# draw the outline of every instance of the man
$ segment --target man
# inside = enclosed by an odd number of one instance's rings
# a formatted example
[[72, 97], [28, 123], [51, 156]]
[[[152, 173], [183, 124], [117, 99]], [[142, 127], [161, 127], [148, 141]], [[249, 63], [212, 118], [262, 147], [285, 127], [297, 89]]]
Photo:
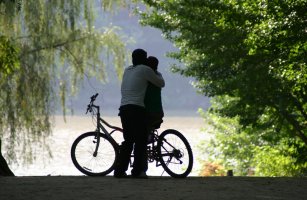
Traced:
[[132, 177], [141, 178], [147, 178], [146, 172], [147, 170], [147, 139], [148, 135], [146, 117], [146, 112], [144, 103], [144, 99], [148, 83], [149, 82], [160, 88], [164, 87], [165, 83], [163, 77], [159, 72], [155, 73], [152, 69], [145, 65], [144, 65], [147, 61], [147, 52], [142, 49], [135, 49], [132, 54], [132, 61], [133, 65], [125, 69], [121, 87], [121, 102], [119, 115], [122, 123], [124, 140], [120, 146], [119, 159], [115, 167], [114, 176], [118, 178], [126, 177], [127, 176], [126, 172], [128, 168], [132, 150], [134, 150], [134, 159], [133, 168], [131, 172]]

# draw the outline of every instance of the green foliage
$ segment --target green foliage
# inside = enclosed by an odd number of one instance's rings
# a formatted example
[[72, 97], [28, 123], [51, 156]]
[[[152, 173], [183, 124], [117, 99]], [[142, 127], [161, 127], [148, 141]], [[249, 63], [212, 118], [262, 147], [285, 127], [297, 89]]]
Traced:
[[[266, 176], [302, 176], [306, 175], [307, 169], [307, 149], [303, 142], [297, 138], [285, 137], [281, 135], [289, 133], [283, 130], [278, 130], [278, 134], [272, 134], [274, 127], [268, 128], [264, 130], [260, 128], [256, 128], [251, 126], [245, 127], [239, 124], [238, 118], [222, 117], [212, 109], [207, 112], [200, 110], [201, 115], [209, 125], [211, 128], [203, 131], [211, 135], [211, 139], [202, 143], [200, 147], [204, 154], [208, 154], [210, 156], [203, 162], [217, 162], [224, 166], [226, 170], [233, 169], [235, 174], [241, 176], [247, 175]], [[212, 107], [220, 106], [221, 98], [214, 98]], [[262, 118], [269, 118], [265, 116]]]
[[[274, 1], [252, 0], [241, 1], [237, 0], [216, 0], [212, 1], [196, 0], [191, 1], [183, 0], [166, 1], [144, 0], [148, 8], [139, 14], [142, 16], [142, 23], [161, 29], [165, 36], [179, 48], [179, 52], [169, 54], [183, 64], [175, 66], [173, 70], [187, 76], [195, 77], [195, 86], [203, 93], [211, 97], [218, 97], [220, 106], [215, 107], [215, 113], [226, 119], [232, 118], [238, 121], [244, 132], [249, 133], [255, 137], [266, 137], [266, 141], [272, 146], [277, 145], [284, 140], [289, 141], [298, 138], [307, 146], [307, 48], [307, 17], [306, 12], [307, 0], [279, 0]], [[302, 152], [304, 156], [307, 152]]]
[[41, 144], [38, 148], [46, 147], [46, 138], [50, 133], [51, 128], [50, 121], [50, 116], [54, 111], [58, 101], [61, 101], [65, 115], [65, 105], [67, 96], [74, 95], [85, 77], [95, 77], [102, 81], [106, 81], [105, 65], [113, 62], [119, 77], [125, 63], [127, 54], [125, 44], [122, 40], [120, 29], [110, 25], [107, 17], [98, 20], [104, 26], [100, 29], [95, 28], [95, 15], [99, 12], [106, 13], [125, 3], [124, 1], [102, 1], [99, 5], [92, 1], [77, 0], [47, 1], [40, 0], [14, 1], [5, 0], [0, 2], [0, 46], [1, 50], [0, 59], [1, 64], [0, 85], [1, 90], [0, 95], [0, 136], [7, 146], [5, 147], [7, 155], [12, 159], [16, 158], [15, 149], [23, 143], [22, 152], [30, 157], [24, 160], [31, 160], [31, 143]]
[[0, 73], [5, 77], [10, 75], [19, 69], [18, 54], [18, 50], [14, 47], [12, 46], [11, 41], [7, 38], [3, 36], [0, 36]]
[[[306, 175], [307, 164], [298, 163], [296, 158], [290, 154], [297, 153], [297, 149], [293, 147], [289, 148], [287, 144], [279, 143], [281, 144], [276, 145], [273, 147], [268, 145], [254, 148], [253, 151], [254, 156], [252, 164], [255, 168], [255, 175], [260, 176], [301, 176]], [[286, 142], [288, 141], [283, 141]]]

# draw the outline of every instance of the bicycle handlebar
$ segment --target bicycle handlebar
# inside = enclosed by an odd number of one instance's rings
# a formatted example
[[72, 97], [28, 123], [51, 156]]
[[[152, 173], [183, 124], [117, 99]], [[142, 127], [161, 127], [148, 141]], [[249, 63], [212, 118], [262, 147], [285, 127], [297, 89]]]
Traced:
[[95, 101], [98, 95], [98, 93], [97, 93], [91, 97], [91, 103]]
[[93, 104], [96, 99], [98, 95], [98, 93], [97, 93], [90, 98], [91, 100], [89, 105], [88, 103], [86, 114], [89, 112], [93, 112], [92, 111]]

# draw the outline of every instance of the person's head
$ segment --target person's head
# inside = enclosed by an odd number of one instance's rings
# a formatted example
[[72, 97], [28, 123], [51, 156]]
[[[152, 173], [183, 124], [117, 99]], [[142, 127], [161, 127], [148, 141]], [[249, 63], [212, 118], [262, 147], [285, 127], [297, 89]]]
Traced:
[[145, 50], [141, 49], [135, 49], [132, 53], [132, 64], [135, 65], [146, 64], [147, 58], [147, 52]]
[[153, 56], [149, 56], [147, 59], [147, 65], [152, 68], [152, 69], [156, 71], [158, 67], [159, 62], [157, 58]]

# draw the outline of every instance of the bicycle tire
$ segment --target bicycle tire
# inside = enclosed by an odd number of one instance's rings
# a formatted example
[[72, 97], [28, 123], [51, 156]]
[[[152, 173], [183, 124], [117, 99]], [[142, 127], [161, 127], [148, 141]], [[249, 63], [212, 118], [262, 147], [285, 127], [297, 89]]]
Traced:
[[193, 155], [191, 147], [189, 143], [185, 137], [178, 131], [173, 129], [169, 129], [162, 132], [159, 137], [157, 146], [158, 150], [158, 157], [161, 164], [164, 169], [171, 177], [178, 178], [184, 178], [188, 176], [192, 170], [193, 164]]
[[106, 136], [100, 133], [99, 132], [100, 141], [99, 148], [96, 156], [93, 155], [96, 147], [97, 136], [97, 132], [88, 132], [79, 136], [73, 143], [71, 149], [71, 158], [73, 163], [78, 170], [84, 174], [91, 176], [104, 176], [108, 174], [114, 170], [115, 164], [118, 157], [118, 144], [112, 140], [111, 140]]

